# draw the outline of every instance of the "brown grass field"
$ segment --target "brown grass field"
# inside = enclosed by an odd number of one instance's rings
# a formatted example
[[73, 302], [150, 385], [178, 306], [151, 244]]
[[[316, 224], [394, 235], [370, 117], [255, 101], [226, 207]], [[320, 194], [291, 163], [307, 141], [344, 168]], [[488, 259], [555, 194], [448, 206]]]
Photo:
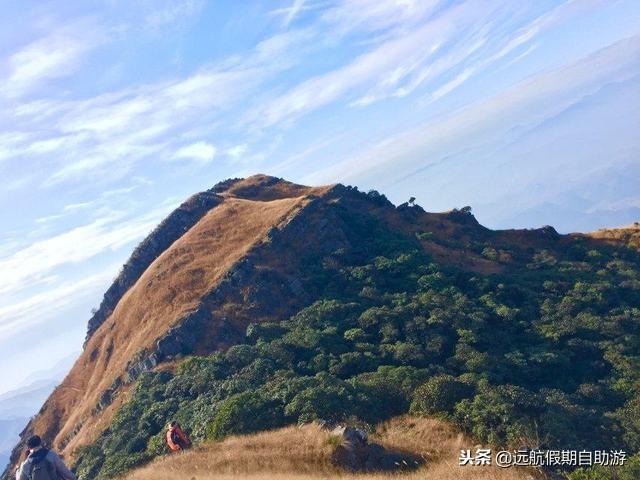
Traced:
[[622, 244], [640, 251], [640, 222], [625, 227], [615, 228], [606, 228], [587, 234], [587, 236], [597, 239], [610, 244]]
[[330, 457], [336, 438], [328, 431], [315, 424], [298, 427], [293, 426], [273, 431], [244, 436], [230, 437], [222, 442], [210, 443], [179, 454], [168, 455], [131, 473], [124, 480], [229, 480], [233, 479], [272, 480], [366, 479], [383, 479], [416, 480], [420, 479], [451, 480], [535, 480], [541, 478], [533, 471], [514, 468], [501, 469], [497, 467], [459, 466], [458, 460], [460, 449], [475, 449], [474, 442], [456, 431], [444, 421], [428, 418], [401, 417], [381, 425], [370, 439], [383, 445], [389, 449], [417, 454], [425, 460], [425, 464], [417, 470], [406, 473], [368, 473], [354, 474], [339, 469], [331, 464]]
[[[34, 430], [48, 437], [55, 437], [53, 445], [68, 457], [79, 446], [91, 442], [108, 424], [114, 412], [126, 399], [126, 395], [120, 395], [113, 404], [98, 416], [91, 414], [101, 395], [126, 370], [127, 364], [139, 351], [153, 347], [155, 341], [187, 314], [196, 309], [203, 296], [214, 288], [227, 271], [257, 243], [265, 237], [269, 229], [286, 220], [307, 202], [306, 197], [280, 198], [266, 201], [250, 200], [229, 196], [223, 203], [210, 211], [194, 226], [153, 262], [136, 283], [121, 299], [113, 313], [95, 333], [68, 376], [47, 402], [46, 407], [34, 421]], [[321, 190], [307, 189], [309, 193]]]

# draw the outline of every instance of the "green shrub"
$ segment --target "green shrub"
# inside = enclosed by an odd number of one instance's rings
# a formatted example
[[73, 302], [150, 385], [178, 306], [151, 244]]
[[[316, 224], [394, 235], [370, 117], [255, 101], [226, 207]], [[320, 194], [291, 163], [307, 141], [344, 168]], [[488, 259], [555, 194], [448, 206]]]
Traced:
[[410, 408], [411, 413], [421, 415], [427, 415], [447, 413], [451, 413], [458, 402], [471, 396], [473, 392], [473, 387], [467, 383], [461, 381], [450, 375], [442, 374], [433, 377], [415, 390]]
[[358, 404], [355, 389], [347, 383], [326, 375], [322, 375], [318, 379], [317, 385], [306, 388], [293, 397], [291, 401], [286, 405], [285, 412], [287, 416], [299, 423], [306, 423], [317, 419], [329, 421], [339, 421], [354, 415], [358, 409]]
[[99, 445], [94, 444], [79, 448], [76, 455], [79, 460], [76, 463], [75, 469], [78, 477], [82, 479], [96, 479], [104, 463], [105, 456]]
[[[138, 379], [128, 402], [119, 409], [107, 431], [92, 445], [78, 451], [76, 464], [81, 480], [111, 478], [166, 451], [163, 428], [170, 419], [177, 419], [195, 442], [316, 419], [376, 422], [410, 411], [422, 415], [444, 415], [481, 441], [513, 447], [540, 442], [559, 448], [622, 448], [635, 455], [640, 449], [640, 255], [635, 250], [592, 244], [591, 240], [566, 238], [535, 246], [502, 244], [499, 236], [474, 241], [454, 235], [437, 241], [446, 248], [469, 249], [493, 259], [494, 251], [511, 259], [507, 270], [489, 276], [435, 263], [416, 249], [420, 238], [406, 238], [363, 213], [345, 218], [355, 235], [368, 235], [366, 242], [359, 241], [321, 258], [310, 255], [301, 260], [316, 301], [281, 321], [249, 325], [244, 344], [234, 346], [226, 352], [187, 358], [172, 372], [147, 372]], [[573, 475], [609, 475], [604, 469], [578, 470]], [[628, 476], [639, 478], [631, 465]], [[336, 205], [336, 216], [345, 213]]]
[[627, 459], [623, 466], [597, 466], [589, 468], [580, 468], [570, 473], [567, 478], [569, 480], [638, 480], [640, 477], [640, 454]]
[[275, 401], [267, 399], [255, 392], [244, 392], [233, 396], [222, 402], [218, 408], [214, 417], [208, 424], [206, 430], [207, 438], [214, 439], [221, 439], [228, 435], [246, 433], [273, 428], [280, 426], [284, 423], [281, 404]]

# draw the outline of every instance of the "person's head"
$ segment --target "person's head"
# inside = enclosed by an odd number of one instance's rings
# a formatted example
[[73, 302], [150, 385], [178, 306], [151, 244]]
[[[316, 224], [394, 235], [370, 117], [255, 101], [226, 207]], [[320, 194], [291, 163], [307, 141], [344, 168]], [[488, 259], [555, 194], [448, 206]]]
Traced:
[[178, 425], [177, 421], [174, 420], [170, 422], [169, 425], [170, 428], [174, 428], [178, 426]]
[[42, 441], [40, 436], [36, 435], [30, 437], [27, 442], [27, 448], [31, 450], [36, 449], [42, 446]]

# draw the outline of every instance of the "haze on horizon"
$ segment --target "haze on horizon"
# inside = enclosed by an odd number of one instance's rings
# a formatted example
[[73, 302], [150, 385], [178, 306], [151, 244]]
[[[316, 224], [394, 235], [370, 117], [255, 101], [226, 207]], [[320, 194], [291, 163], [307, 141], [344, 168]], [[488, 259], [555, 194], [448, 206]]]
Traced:
[[640, 6], [636, 0], [503, 1], [321, 0], [248, 1], [158, 0], [27, 1], [7, 0], [3, 4], [6, 21], [0, 34], [0, 335], [5, 366], [0, 393], [16, 387], [34, 372], [44, 370], [80, 348], [90, 313], [135, 245], [181, 200], [226, 178], [266, 173], [301, 183], [319, 184], [339, 182], [380, 190], [397, 204], [413, 196], [426, 210], [439, 211], [471, 204], [479, 221], [490, 228], [555, 226], [560, 232], [583, 231], [640, 221]]

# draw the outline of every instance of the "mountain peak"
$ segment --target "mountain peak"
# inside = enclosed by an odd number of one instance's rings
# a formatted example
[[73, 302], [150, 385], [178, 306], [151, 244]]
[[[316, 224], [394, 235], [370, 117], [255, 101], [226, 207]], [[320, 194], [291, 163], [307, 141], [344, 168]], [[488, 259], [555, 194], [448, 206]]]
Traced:
[[322, 286], [318, 271], [346, 256], [354, 259], [375, 257], [377, 250], [398, 244], [422, 253], [438, 264], [480, 275], [491, 275], [526, 267], [532, 260], [533, 252], [560, 252], [573, 242], [575, 237], [557, 234], [553, 229], [493, 231], [479, 225], [468, 208], [442, 213], [428, 213], [418, 206], [406, 204], [396, 207], [377, 191], [365, 193], [341, 184], [316, 187], [304, 186], [266, 175], [256, 175], [243, 179], [230, 179], [189, 198], [173, 212], [136, 248], [107, 292], [97, 312], [90, 319], [85, 349], [61, 385], [53, 393], [40, 412], [23, 433], [23, 438], [36, 431], [52, 446], [70, 456], [106, 431], [116, 411], [126, 401], [129, 389], [143, 372], [170, 366], [186, 355], [205, 355], [228, 348], [244, 340], [248, 325], [282, 320], [319, 299]]
[[224, 192], [219, 192], [223, 195], [250, 200], [268, 201], [286, 198], [298, 197], [306, 195], [320, 195], [328, 190], [332, 186], [310, 187], [301, 185], [290, 182], [280, 178], [263, 174], [257, 174], [246, 178], [233, 181]]

